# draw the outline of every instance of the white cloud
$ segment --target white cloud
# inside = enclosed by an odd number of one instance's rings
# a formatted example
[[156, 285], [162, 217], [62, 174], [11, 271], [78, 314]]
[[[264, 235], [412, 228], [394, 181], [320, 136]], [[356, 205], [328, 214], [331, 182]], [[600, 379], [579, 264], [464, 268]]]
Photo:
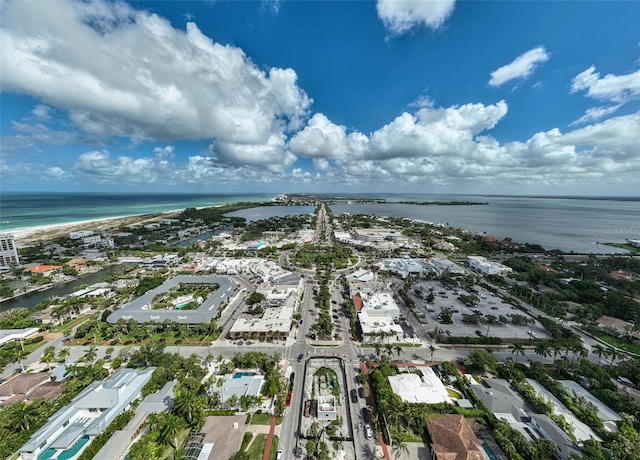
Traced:
[[424, 25], [433, 29], [438, 29], [453, 12], [455, 4], [455, 0], [378, 0], [377, 5], [377, 12], [379, 17], [383, 22], [388, 31], [393, 35], [401, 35], [416, 27]]
[[1, 89], [40, 97], [46, 104], [68, 111], [69, 118], [82, 132], [95, 137], [121, 136], [132, 138], [134, 143], [144, 139], [213, 139], [226, 145], [225, 152], [230, 156], [237, 152], [239, 157], [233, 161], [247, 161], [252, 164], [266, 162], [253, 157], [268, 153], [270, 161], [290, 161], [290, 157], [283, 152], [278, 156], [271, 154], [275, 138], [280, 138], [305, 123], [312, 100], [297, 85], [297, 74], [291, 69], [257, 67], [239, 47], [217, 44], [204, 35], [194, 23], [188, 23], [184, 31], [173, 28], [169, 21], [149, 12], [136, 10], [125, 4], [95, 0], [86, 2], [57, 1], [39, 3], [38, 9], [25, 2], [3, 3], [0, 57], [2, 69]]
[[161, 160], [163, 160], [170, 159], [174, 157], [174, 150], [175, 150], [173, 146], [167, 145], [169, 146], [162, 147], [158, 147], [154, 148], [154, 153], [155, 157]]
[[494, 105], [470, 104], [445, 108], [423, 107], [414, 114], [404, 112], [391, 122], [367, 136], [357, 131], [347, 134], [344, 126], [335, 125], [322, 114], [317, 114], [312, 117], [305, 128], [292, 137], [289, 146], [294, 154], [305, 157], [349, 160], [360, 159], [370, 160], [395, 158], [399, 157], [410, 158], [425, 156], [434, 156], [457, 155], [465, 151], [473, 150], [475, 145], [474, 137], [481, 132], [492, 128], [508, 111], [507, 105], [503, 100]]
[[496, 87], [514, 79], [521, 79], [529, 77], [538, 66], [540, 64], [549, 60], [549, 55], [543, 46], [539, 46], [522, 54], [510, 63], [497, 69], [491, 73], [491, 78], [488, 85]]
[[51, 167], [46, 169], [45, 171], [45, 175], [51, 178], [56, 179], [63, 179], [67, 177], [67, 175], [63, 169], [59, 167], [55, 166], [56, 167]]
[[45, 122], [50, 121], [51, 117], [50, 115], [51, 107], [43, 104], [37, 104], [32, 111], [34, 118], [38, 121]]
[[600, 100], [606, 100], [618, 103], [625, 103], [640, 96], [640, 70], [626, 75], [618, 75], [608, 74], [601, 78], [599, 73], [595, 71], [595, 65], [591, 67], [579, 74], [572, 80], [571, 89], [571, 93], [582, 91], [586, 91], [587, 96]]
[[587, 109], [584, 115], [570, 124], [571, 126], [576, 125], [587, 123], [599, 120], [612, 114], [616, 112], [621, 106], [621, 104], [616, 105], [600, 107], [596, 107]]

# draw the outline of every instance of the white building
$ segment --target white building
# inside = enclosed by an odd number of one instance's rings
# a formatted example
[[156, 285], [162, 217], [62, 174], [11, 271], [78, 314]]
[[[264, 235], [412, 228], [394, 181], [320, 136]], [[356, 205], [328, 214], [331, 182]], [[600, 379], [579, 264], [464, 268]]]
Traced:
[[7, 269], [11, 267], [19, 264], [19, 258], [13, 235], [0, 235], [0, 269]]
[[471, 269], [482, 273], [488, 275], [501, 275], [507, 273], [511, 273], [512, 269], [502, 264], [496, 262], [488, 261], [485, 257], [479, 256], [468, 256], [467, 261]]
[[362, 310], [368, 315], [372, 317], [390, 317], [395, 320], [399, 318], [400, 314], [400, 310], [391, 293], [379, 293], [361, 292], [360, 295], [363, 303]]
[[381, 270], [395, 273], [404, 278], [412, 274], [419, 275], [422, 273], [424, 268], [421, 262], [418, 260], [407, 257], [403, 258], [383, 259], [375, 265]]
[[[358, 313], [358, 320], [361, 327], [364, 343], [374, 343], [378, 342], [385, 343], [395, 343], [402, 342], [404, 338], [404, 332], [400, 325], [396, 324], [392, 317], [376, 316], [369, 316], [365, 310]], [[384, 334], [385, 338], [381, 339]]]
[[434, 404], [443, 403], [453, 403], [444, 385], [434, 372], [429, 366], [420, 368], [422, 375], [421, 377], [414, 373], [402, 374], [388, 377], [392, 389], [404, 402]]
[[92, 440], [106, 430], [115, 417], [128, 409], [133, 401], [140, 396], [142, 388], [150, 379], [155, 369], [151, 367], [144, 370], [122, 369], [106, 380], [94, 382], [88, 386], [66, 406], [55, 413], [45, 425], [37, 431], [33, 435], [19, 450], [21, 460], [34, 460], [40, 458], [76, 458]]
[[399, 231], [390, 229], [379, 228], [371, 229], [358, 228], [353, 231], [353, 236], [355, 240], [367, 242], [380, 242], [387, 240], [398, 242], [407, 242], [408, 238]]
[[95, 234], [93, 233], [95, 232], [88, 230], [81, 230], [83, 231], [78, 231], [70, 232], [68, 236], [69, 236], [70, 239], [75, 240], [89, 237]]

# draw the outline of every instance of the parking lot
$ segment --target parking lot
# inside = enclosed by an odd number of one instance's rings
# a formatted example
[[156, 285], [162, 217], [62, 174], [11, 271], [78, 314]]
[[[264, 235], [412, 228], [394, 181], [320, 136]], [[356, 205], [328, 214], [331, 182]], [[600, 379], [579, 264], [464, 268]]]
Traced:
[[[473, 288], [474, 292], [470, 292], [460, 288], [453, 289], [445, 287], [438, 281], [421, 281], [413, 285], [409, 293], [410, 298], [415, 302], [414, 312], [406, 311], [405, 315], [418, 336], [425, 339], [432, 337], [435, 329], [440, 325], [442, 337], [476, 337], [489, 336], [510, 339], [546, 338], [546, 332], [540, 323], [526, 313], [489, 291], [479, 286]], [[459, 296], [475, 295], [480, 300], [474, 305], [470, 306], [461, 301]], [[441, 312], [448, 310], [451, 314], [451, 323], [447, 324], [441, 320]], [[478, 318], [478, 324], [463, 322], [465, 315]], [[428, 301], [431, 293], [434, 300]]]

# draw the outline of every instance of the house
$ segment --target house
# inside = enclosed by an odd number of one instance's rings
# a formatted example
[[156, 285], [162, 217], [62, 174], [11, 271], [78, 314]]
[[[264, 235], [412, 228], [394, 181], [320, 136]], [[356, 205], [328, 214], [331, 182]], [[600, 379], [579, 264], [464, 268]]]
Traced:
[[232, 374], [226, 374], [224, 377], [224, 381], [220, 389], [220, 401], [223, 403], [227, 403], [231, 397], [235, 395], [238, 400], [243, 396], [259, 396], [264, 382], [264, 375], [259, 375], [255, 372], [236, 372]]
[[431, 417], [426, 419], [427, 430], [432, 442], [431, 446], [432, 460], [485, 460], [486, 458], [482, 445], [463, 416], [456, 414], [449, 414], [441, 416]]
[[41, 458], [70, 458], [81, 452], [90, 441], [102, 433], [117, 416], [129, 408], [132, 402], [139, 397], [143, 387], [150, 379], [156, 367], [151, 367], [144, 370], [121, 369], [106, 380], [93, 382], [72, 400], [70, 404], [64, 407], [54, 414], [44, 426], [34, 433], [31, 437], [19, 450], [21, 460], [33, 460]]
[[414, 373], [400, 374], [388, 377], [389, 382], [393, 391], [405, 402], [412, 403], [424, 403], [428, 404], [449, 403], [453, 403], [448, 394], [447, 390], [442, 382], [437, 376], [431, 367], [420, 368], [422, 375], [421, 377]]
[[35, 266], [31, 266], [24, 269], [23, 273], [41, 274], [50, 275], [55, 273], [63, 268], [62, 266], [54, 265], [48, 265], [36, 264]]
[[574, 455], [581, 455], [581, 449], [576, 445], [568, 434], [557, 425], [553, 421], [551, 418], [543, 414], [531, 414], [531, 426], [537, 430], [541, 434], [543, 438], [548, 439], [554, 443], [558, 449], [555, 454], [555, 458], [563, 460], [569, 460]]
[[79, 271], [83, 270], [87, 268], [87, 263], [86, 259], [80, 258], [76, 258], [69, 260], [65, 265], [78, 271]]

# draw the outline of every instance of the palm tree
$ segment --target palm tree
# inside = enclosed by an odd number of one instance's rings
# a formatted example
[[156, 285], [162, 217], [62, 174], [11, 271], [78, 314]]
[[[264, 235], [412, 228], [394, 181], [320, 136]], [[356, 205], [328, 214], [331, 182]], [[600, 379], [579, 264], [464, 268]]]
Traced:
[[373, 345], [375, 350], [375, 354], [379, 357], [381, 352], [382, 346], [383, 345], [379, 342], [375, 342]]
[[388, 344], [385, 344], [385, 350], [389, 357], [391, 357], [392, 354], [394, 349], [393, 350], [393, 345], [389, 344], [391, 343], [386, 343]]
[[405, 440], [405, 435], [401, 433], [395, 433], [393, 437], [393, 443], [392, 450], [394, 454], [395, 459], [398, 460], [404, 456], [409, 456], [409, 449], [407, 444]]
[[602, 356], [604, 355], [605, 357], [609, 354], [607, 348], [600, 344], [596, 344], [591, 351], [599, 357], [598, 365], [600, 365]]
[[164, 421], [160, 429], [159, 438], [160, 442], [164, 444], [168, 444], [177, 449], [178, 445], [179, 435], [182, 429], [182, 424], [184, 423], [181, 418], [170, 413], [165, 416]]
[[39, 417], [39, 410], [35, 404], [24, 401], [20, 401], [10, 407], [9, 411], [10, 420], [12, 420], [11, 425], [20, 428], [20, 430], [29, 430], [31, 426]]
[[615, 347], [611, 347], [609, 350], [609, 354], [611, 358], [611, 363], [612, 365], [615, 364], [615, 360], [620, 357], [622, 356], [622, 352], [616, 348]]
[[525, 356], [525, 352], [524, 347], [521, 343], [517, 342], [518, 343], [514, 343], [511, 347], [512, 353], [513, 355], [515, 352], [516, 358], [515, 362], [517, 365], [519, 355]]
[[70, 350], [67, 347], [61, 348], [58, 353], [58, 362], [63, 363], [65, 363], [66, 362], [66, 358], [68, 358], [70, 354]]
[[20, 351], [19, 349], [16, 355], [16, 360], [19, 364], [22, 372], [24, 372], [25, 371], [23, 363], [24, 360], [28, 357], [29, 353], [21, 349]]
[[400, 355], [402, 351], [402, 347], [400, 345], [396, 345], [393, 347], [397, 354], [399, 360]]
[[85, 354], [82, 358], [82, 361], [89, 363], [91, 363], [96, 359], [97, 355], [97, 347], [94, 345], [90, 345]]
[[435, 352], [437, 348], [432, 344], [428, 346], [430, 353], [431, 361], [433, 364], [433, 358], [434, 352]]
[[538, 341], [535, 347], [535, 353], [541, 357], [541, 358], [545, 358], [550, 356], [551, 355], [549, 343], [545, 341]]
[[47, 347], [46, 347], [40, 361], [47, 364], [48, 370], [51, 370], [51, 365], [49, 364], [55, 360], [55, 347], [51, 346]]

